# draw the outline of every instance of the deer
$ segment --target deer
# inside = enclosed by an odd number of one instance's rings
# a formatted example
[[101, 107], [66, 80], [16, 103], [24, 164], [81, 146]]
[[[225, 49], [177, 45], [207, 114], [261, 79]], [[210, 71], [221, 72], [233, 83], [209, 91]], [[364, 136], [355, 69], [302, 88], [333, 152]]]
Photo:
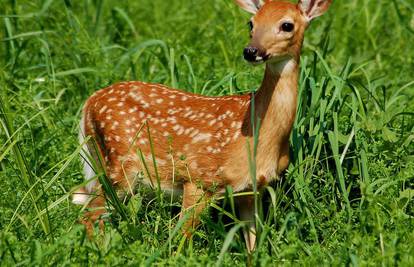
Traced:
[[[249, 168], [249, 153], [246, 148], [247, 143], [253, 147], [255, 129], [253, 120], [261, 122], [257, 130], [256, 173], [257, 188], [262, 188], [279, 177], [289, 164], [289, 139], [296, 115], [300, 56], [305, 31], [313, 19], [325, 13], [333, 0], [299, 0], [297, 4], [273, 0], [235, 0], [236, 4], [253, 15], [249, 22], [251, 42], [243, 51], [244, 59], [254, 65], [265, 64], [264, 77], [258, 90], [250, 94], [212, 97], [185, 92], [162, 85], [137, 81], [120, 82], [95, 92], [84, 104], [80, 126], [79, 136], [83, 149], [82, 163], [87, 184], [73, 193], [73, 203], [91, 208], [85, 213], [83, 222], [88, 227], [101, 220], [105, 210], [105, 194], [100, 183], [95, 178], [97, 171], [92, 166], [91, 159], [102, 158], [102, 167], [119, 196], [132, 195], [137, 185], [142, 184], [154, 189], [158, 186], [164, 191], [182, 194], [181, 218], [190, 213], [183, 227], [183, 234], [189, 239], [200, 222], [200, 214], [208, 207], [208, 203], [224, 193], [228, 186], [235, 192], [252, 191], [253, 183]], [[256, 244], [254, 198], [250, 195], [236, 198], [239, 218], [247, 224], [243, 232], [248, 252], [254, 251]], [[156, 164], [147, 164], [149, 175], [143, 177], [143, 160], [155, 160]], [[143, 130], [143, 125], [147, 125], [148, 130]], [[153, 179], [158, 174], [158, 183]]]

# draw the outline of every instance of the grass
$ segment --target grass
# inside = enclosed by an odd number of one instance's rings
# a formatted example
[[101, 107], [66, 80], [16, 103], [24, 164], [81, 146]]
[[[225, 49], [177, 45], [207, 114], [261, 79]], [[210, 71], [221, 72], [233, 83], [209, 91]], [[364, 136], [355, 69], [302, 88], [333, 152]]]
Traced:
[[192, 241], [186, 244], [180, 234], [177, 215], [180, 208], [179, 199], [160, 201], [156, 193], [142, 187], [127, 205], [120, 203], [123, 213], [112, 212], [112, 222], [106, 225], [106, 231], [94, 240], [88, 240], [82, 227], [76, 223], [82, 209], [71, 204], [68, 197], [75, 186], [83, 182], [79, 158], [80, 146], [77, 141], [77, 127], [82, 103], [96, 90], [121, 80], [139, 80], [162, 83], [188, 91], [209, 95], [224, 95], [250, 92], [259, 86], [264, 67], [251, 67], [241, 59], [242, 49], [248, 43], [247, 16], [230, 1], [169, 1], [153, 0], [129, 1], [99, 0], [63, 1], [49, 0], [22, 1], [8, 0], [0, 6], [0, 182], [0, 265], [152, 265], [183, 265], [187, 266], [242, 265], [393, 265], [414, 266], [414, 80], [413, 76], [414, 64], [414, 7], [408, 0], [374, 1], [355, 0], [335, 1], [329, 13], [312, 24], [306, 35], [301, 66], [298, 114], [291, 137], [291, 163], [283, 179], [264, 189], [259, 199], [261, 209], [258, 222], [260, 229], [258, 248], [251, 256], [247, 254], [240, 231], [241, 225], [233, 218], [232, 191], [221, 202], [213, 204]]

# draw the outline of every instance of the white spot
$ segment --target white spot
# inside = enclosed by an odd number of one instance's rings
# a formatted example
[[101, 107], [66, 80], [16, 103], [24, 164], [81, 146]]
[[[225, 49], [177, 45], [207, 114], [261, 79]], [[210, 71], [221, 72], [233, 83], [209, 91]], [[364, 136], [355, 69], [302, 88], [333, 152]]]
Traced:
[[167, 113], [170, 115], [173, 115], [179, 111], [174, 108], [173, 109], [169, 109]]
[[122, 139], [118, 136], [114, 136], [114, 138], [116, 142], [120, 142], [121, 140]]
[[158, 164], [160, 166], [165, 166], [167, 162], [168, 161], [158, 158], [155, 159], [157, 165]]
[[163, 99], [158, 99], [155, 101], [157, 104], [161, 104], [163, 101]]
[[126, 122], [125, 122], [127, 126], [130, 126], [131, 125], [131, 121], [130, 120], [126, 120]]
[[233, 140], [237, 140], [240, 134], [240, 131], [236, 131], [236, 132], [233, 137]]
[[218, 120], [222, 120], [226, 118], [228, 116], [224, 114], [221, 115], [218, 117]]
[[174, 131], [176, 131], [177, 135], [181, 135], [184, 131], [184, 128], [182, 126], [178, 125], [174, 125], [173, 128]]
[[133, 93], [135, 92], [130, 92], [127, 94], [131, 97], [136, 101], [140, 101], [141, 100], [141, 96], [138, 94]]
[[161, 115], [161, 112], [160, 111], [156, 111], [156, 115], [159, 116]]
[[112, 97], [108, 99], [108, 102], [113, 102], [117, 100], [117, 98], [116, 97]]
[[197, 169], [198, 167], [198, 165], [196, 161], [192, 161], [189, 165], [190, 168], [193, 169]]
[[203, 141], [205, 142], [209, 142], [211, 138], [211, 134], [209, 133], [201, 133], [197, 135], [192, 139], [192, 143], [195, 143]]
[[187, 135], [195, 128], [191, 127], [186, 129], [185, 130], [185, 134]]
[[169, 132], [167, 131], [166, 130], [163, 134], [164, 138], [165, 137], [169, 136]]
[[242, 124], [242, 122], [239, 122], [233, 121], [231, 125], [231, 127], [239, 129], [237, 128], [241, 128]]
[[182, 135], [184, 131], [184, 128], [183, 127], [179, 127], [181, 128], [177, 131], [177, 135]]
[[213, 120], [209, 122], [209, 126], [213, 126], [216, 122], [216, 119]]
[[168, 97], [171, 99], [175, 99], [176, 97], [177, 96], [173, 94]]
[[104, 111], [105, 113], [105, 111], [107, 108], [107, 106], [105, 105], [99, 110], [99, 114], [102, 114]]
[[174, 124], [177, 122], [176, 117], [172, 116], [174, 117], [169, 117], [168, 116], [167, 121], [170, 122]]
[[191, 139], [192, 138], [198, 134], [199, 132], [198, 128], [197, 130], [196, 128], [190, 135]]
[[117, 103], [117, 106], [120, 107], [124, 106], [124, 102], [121, 102]]
[[125, 115], [127, 113], [124, 111], [120, 111], [120, 115]]
[[114, 121], [111, 127], [111, 130], [116, 130], [116, 129], [119, 124], [119, 122], [115, 121]]
[[188, 100], [188, 97], [187, 96], [183, 96], [182, 95], [181, 100], [184, 101]]
[[105, 122], [101, 122], [100, 125], [101, 128], [103, 129], [105, 126]]
[[190, 111], [184, 114], [184, 118], [186, 118], [192, 114], [192, 111]]

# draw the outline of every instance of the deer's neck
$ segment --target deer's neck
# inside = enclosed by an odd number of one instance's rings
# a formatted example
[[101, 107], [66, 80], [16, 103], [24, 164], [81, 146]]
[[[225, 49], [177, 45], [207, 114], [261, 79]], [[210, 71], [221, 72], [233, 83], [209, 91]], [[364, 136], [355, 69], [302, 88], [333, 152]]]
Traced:
[[278, 63], [267, 63], [263, 82], [254, 97], [256, 118], [260, 120], [259, 145], [259, 150], [261, 147], [265, 150], [264, 153], [270, 152], [268, 149], [280, 147], [282, 142], [287, 142], [292, 128], [296, 113], [299, 68], [297, 59], [288, 59]]

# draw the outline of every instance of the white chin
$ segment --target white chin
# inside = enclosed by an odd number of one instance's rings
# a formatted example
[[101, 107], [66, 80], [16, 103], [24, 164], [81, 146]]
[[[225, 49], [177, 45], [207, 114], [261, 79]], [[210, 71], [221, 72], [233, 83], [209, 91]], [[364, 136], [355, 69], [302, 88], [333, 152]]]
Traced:
[[259, 57], [261, 58], [256, 58], [255, 61], [250, 61], [251, 64], [255, 65], [259, 65], [263, 63], [264, 63], [264, 62], [263, 58]]

